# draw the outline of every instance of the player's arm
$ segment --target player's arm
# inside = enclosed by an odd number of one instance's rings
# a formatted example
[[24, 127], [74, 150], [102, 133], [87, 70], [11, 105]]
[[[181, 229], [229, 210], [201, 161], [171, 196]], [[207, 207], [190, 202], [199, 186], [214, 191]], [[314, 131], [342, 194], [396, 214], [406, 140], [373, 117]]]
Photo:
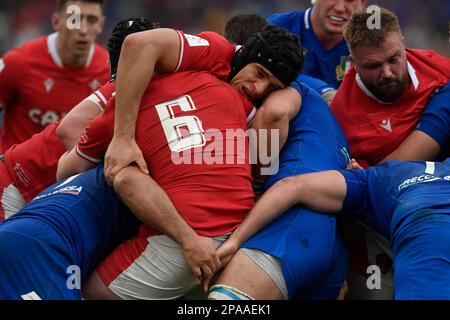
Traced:
[[450, 134], [450, 83], [443, 88], [429, 100], [418, 126], [393, 152], [384, 158], [381, 162], [385, 162], [389, 160], [411, 161], [430, 160], [434, 160], [441, 150], [449, 140]]
[[[283, 179], [276, 183], [264, 193], [251, 210], [244, 220], [228, 239], [218, 248], [218, 254], [221, 261], [221, 268], [228, 262], [243, 243], [258, 231], [292, 207], [297, 204], [301, 204], [309, 208], [320, 212], [337, 213], [343, 208], [343, 204], [347, 193], [347, 185], [344, 177], [339, 171], [327, 171], [318, 173], [304, 174]], [[210, 279], [206, 279], [206, 288]]]
[[83, 172], [95, 166], [99, 163], [102, 162], [108, 145], [112, 138], [112, 123], [114, 116], [114, 107], [115, 99], [112, 97], [105, 111], [100, 114], [96, 117], [87, 125], [76, 146], [62, 156], [58, 162], [57, 175], [58, 180]]
[[386, 162], [390, 160], [409, 161], [420, 161], [433, 160], [439, 153], [441, 149], [439, 143], [427, 134], [422, 131], [418, 130], [414, 130], [401, 144], [397, 149], [383, 159], [380, 163]]
[[286, 142], [289, 130], [289, 123], [299, 111], [301, 103], [301, 97], [297, 90], [291, 87], [287, 87], [283, 89], [275, 91], [268, 96], [264, 101], [262, 105], [259, 109], [250, 125], [255, 131], [257, 139], [250, 143], [257, 143], [258, 157], [258, 163], [255, 167], [254, 173], [256, 178], [263, 180], [268, 175], [273, 174], [274, 165], [277, 166], [278, 162], [279, 153]]
[[303, 83], [307, 85], [319, 94], [326, 101], [329, 106], [337, 93], [337, 91], [334, 87], [319, 79], [310, 76], [308, 75], [302, 74], [298, 76], [296, 80]]
[[82, 157], [77, 153], [76, 149], [76, 145], [72, 150], [68, 151], [62, 155], [58, 162], [58, 166], [56, 176], [57, 181], [61, 180], [79, 173], [81, 173], [95, 167], [98, 163], [93, 162], [86, 159]]
[[301, 204], [309, 208], [320, 212], [335, 213], [339, 212], [342, 208], [347, 190], [346, 182], [344, 176], [337, 171], [327, 171], [318, 173], [304, 174], [293, 177], [289, 177], [281, 180], [275, 184], [264, 193], [241, 224], [235, 231], [232, 236], [240, 245], [260, 229], [295, 205]]
[[142, 222], [152, 226], [179, 243], [183, 251], [184, 256], [194, 275], [200, 280], [201, 277], [209, 277], [216, 271], [220, 264], [216, 251], [213, 239], [206, 237], [198, 236], [195, 232], [179, 214], [166, 193], [151, 177], [145, 174], [135, 166], [130, 166], [121, 170], [116, 176], [114, 183], [114, 188], [124, 203]]
[[84, 129], [87, 125], [92, 119], [103, 111], [103, 109], [100, 104], [96, 102], [92, 96], [90, 96], [82, 101], [77, 105], [63, 118], [56, 131], [57, 136], [61, 142], [67, 150], [71, 150], [75, 146], [79, 139]]
[[116, 83], [117, 97], [114, 132], [114, 136], [105, 157], [105, 175], [111, 183], [118, 171], [135, 161], [144, 172], [148, 172], [142, 153], [135, 141], [135, 127], [141, 99], [155, 71], [160, 73], [171, 72], [175, 70], [179, 59], [180, 39], [176, 31], [172, 29], [156, 29], [128, 35], [124, 41], [119, 61]]

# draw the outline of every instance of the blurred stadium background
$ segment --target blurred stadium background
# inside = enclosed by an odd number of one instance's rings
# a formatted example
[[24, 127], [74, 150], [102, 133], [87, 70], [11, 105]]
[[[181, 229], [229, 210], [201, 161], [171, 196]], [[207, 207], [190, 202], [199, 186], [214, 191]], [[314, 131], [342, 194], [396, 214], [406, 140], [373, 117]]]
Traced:
[[[162, 27], [171, 27], [181, 29], [190, 33], [194, 33], [204, 30], [210, 30], [222, 33], [226, 21], [234, 15], [241, 13], [256, 13], [266, 17], [275, 12], [282, 12], [306, 9], [310, 4], [311, 0], [163, 0], [108, 0], [105, 12], [107, 23], [99, 42], [104, 45], [111, 29], [118, 20], [129, 17], [143, 16], [160, 22]], [[446, 56], [450, 56], [449, 30], [450, 26], [450, 0], [369, 0], [367, 4], [375, 4], [386, 7], [393, 11], [399, 16], [401, 25], [407, 41], [407, 46], [413, 48], [426, 48], [433, 49]], [[55, 0], [0, 0], [0, 56], [10, 49], [26, 41], [51, 32], [50, 16], [54, 8]]]

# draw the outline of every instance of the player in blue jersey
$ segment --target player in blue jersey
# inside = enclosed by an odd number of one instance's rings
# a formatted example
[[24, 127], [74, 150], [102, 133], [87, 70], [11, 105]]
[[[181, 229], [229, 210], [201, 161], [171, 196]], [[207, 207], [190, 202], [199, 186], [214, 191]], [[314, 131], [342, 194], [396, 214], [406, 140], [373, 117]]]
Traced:
[[[224, 30], [224, 35], [226, 39], [235, 44], [241, 45], [254, 33], [262, 31], [269, 23], [262, 17], [256, 14], [239, 14], [232, 17], [226, 24]], [[320, 94], [329, 105], [336, 92], [336, 89], [322, 80], [303, 74], [296, 80], [298, 80], [306, 84]]]
[[302, 46], [307, 49], [305, 57], [305, 64], [303, 73], [312, 77], [322, 80], [337, 89], [341, 82], [345, 73], [349, 53], [347, 45], [343, 37], [343, 29], [345, 24], [354, 12], [362, 10], [366, 4], [366, 0], [356, 0], [352, 1], [340, 0], [317, 0], [313, 6], [305, 11], [297, 11], [285, 13], [278, 13], [269, 17], [267, 21], [272, 24], [283, 27], [300, 36]]
[[137, 232], [137, 220], [119, 201], [112, 187], [107, 184], [103, 174], [103, 164], [96, 168], [84, 173], [59, 182], [47, 188], [18, 213], [11, 218], [0, 223], [0, 300], [20, 299], [39, 300], [81, 299], [81, 285], [83, 281], [112, 248]]
[[232, 237], [245, 238], [261, 225], [279, 216], [288, 208], [294, 205], [303, 205], [315, 210], [332, 213], [343, 212], [350, 212], [390, 240], [394, 258], [394, 299], [450, 299], [450, 158], [442, 162], [407, 162], [393, 161], [365, 170], [357, 170], [329, 171], [298, 176], [285, 179], [276, 184], [264, 194], [252, 210], [246, 222], [242, 224]]
[[[210, 299], [227, 299], [231, 297], [242, 299], [252, 298], [257, 299], [336, 299], [344, 283], [347, 267], [347, 256], [336, 227], [336, 218], [332, 215], [325, 215], [297, 206], [286, 208], [284, 215], [260, 231], [243, 245], [223, 271], [216, 283], [210, 290]], [[348, 145], [344, 135], [324, 100], [314, 90], [296, 80], [290, 87], [290, 92], [301, 97], [301, 110], [289, 124], [289, 131], [285, 145], [280, 154], [279, 169], [278, 173], [268, 177], [262, 189], [267, 189], [279, 180], [289, 176], [332, 169], [345, 169], [349, 161]], [[228, 252], [228, 240], [218, 251], [222, 261], [227, 260], [246, 239], [233, 248], [232, 252]]]

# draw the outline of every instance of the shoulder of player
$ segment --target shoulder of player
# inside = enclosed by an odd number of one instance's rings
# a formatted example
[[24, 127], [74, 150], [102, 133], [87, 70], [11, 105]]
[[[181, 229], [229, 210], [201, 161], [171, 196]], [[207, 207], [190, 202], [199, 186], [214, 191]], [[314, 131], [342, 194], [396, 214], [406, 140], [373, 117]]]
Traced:
[[270, 16], [267, 20], [269, 23], [274, 24], [278, 26], [286, 28], [292, 32], [292, 28], [299, 29], [303, 29], [305, 25], [305, 14], [307, 10], [303, 11], [295, 11], [280, 13], [276, 13]]
[[16, 72], [20, 72], [22, 76], [24, 76], [23, 72], [26, 72], [30, 70], [30, 67], [33, 63], [33, 61], [42, 60], [42, 53], [47, 52], [45, 45], [45, 41], [42, 41], [42, 38], [38, 38], [40, 39], [30, 41], [23, 44], [10, 50], [1, 57], [3, 66], [9, 67]]
[[210, 45], [212, 44], [216, 45], [221, 44], [226, 47], [233, 48], [233, 50], [236, 46], [231, 43], [221, 35], [215, 32], [211, 31], [206, 31], [195, 35], [195, 36], [200, 37], [208, 41]]

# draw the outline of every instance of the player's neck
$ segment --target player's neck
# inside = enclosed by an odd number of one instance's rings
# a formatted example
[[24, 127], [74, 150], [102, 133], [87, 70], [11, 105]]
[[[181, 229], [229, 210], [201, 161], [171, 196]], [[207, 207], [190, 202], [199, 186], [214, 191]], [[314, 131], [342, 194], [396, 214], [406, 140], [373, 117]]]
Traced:
[[312, 10], [311, 19], [311, 23], [313, 30], [314, 33], [317, 37], [321, 43], [323, 47], [327, 50], [329, 50], [335, 47], [342, 41], [344, 35], [332, 33], [327, 32], [324, 28], [320, 23], [315, 10]]
[[57, 41], [57, 51], [60, 57], [63, 64], [63, 65], [76, 68], [79, 67], [86, 65], [88, 57], [88, 54], [81, 55], [77, 55], [75, 54], [65, 47], [63, 42], [61, 41]]

